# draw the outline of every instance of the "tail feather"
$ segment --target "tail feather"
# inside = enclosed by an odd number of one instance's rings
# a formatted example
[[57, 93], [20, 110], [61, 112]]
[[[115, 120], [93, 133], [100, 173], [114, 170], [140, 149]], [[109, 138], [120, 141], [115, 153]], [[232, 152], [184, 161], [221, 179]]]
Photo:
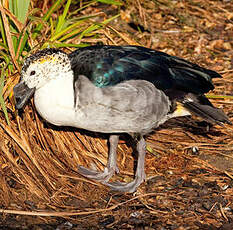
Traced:
[[184, 107], [192, 113], [196, 115], [201, 117], [208, 122], [221, 125], [222, 127], [223, 123], [232, 124], [231, 122], [225, 113], [220, 109], [219, 109], [207, 104], [201, 104], [195, 101], [189, 101], [185, 100], [183, 104]]

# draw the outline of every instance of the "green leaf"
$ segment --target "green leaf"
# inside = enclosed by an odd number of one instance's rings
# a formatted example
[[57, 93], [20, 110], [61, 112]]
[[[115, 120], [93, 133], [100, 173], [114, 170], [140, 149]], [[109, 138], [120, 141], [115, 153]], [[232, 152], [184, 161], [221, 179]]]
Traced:
[[70, 17], [72, 15], [76, 15], [77, 13], [90, 6], [91, 6], [91, 5], [96, 3], [96, 0], [91, 0], [93, 1], [87, 2], [89, 3], [83, 2], [83, 6], [74, 11], [70, 13]]
[[207, 98], [214, 99], [218, 99], [216, 98], [221, 99], [226, 99], [233, 100], [233, 96], [229, 95], [215, 95], [207, 94], [205, 95]]
[[[76, 44], [66, 43], [55, 43], [57, 44], [53, 43], [52, 42], [52, 47], [57, 48], [68, 47], [72, 47], [76, 48], [85, 47], [89, 46], [89, 44], [83, 44], [85, 43], [80, 44]], [[49, 45], [48, 43], [47, 45]]]
[[[16, 16], [17, 20], [24, 24], [26, 22], [29, 10], [30, 2], [30, 0], [9, 0], [9, 10], [10, 10], [12, 14]], [[22, 31], [18, 31], [18, 30], [12, 20], [9, 19], [8, 22], [10, 25], [10, 29], [12, 33], [13, 31], [12, 39], [13, 45], [15, 52], [19, 49], [21, 53], [25, 46], [27, 41], [27, 36], [25, 35], [22, 41], [24, 41], [21, 43], [21, 47], [18, 47], [19, 43], [19, 39], [17, 35], [17, 33], [22, 33]]]
[[[5, 61], [5, 65], [9, 65], [9, 64], [11, 60], [9, 56], [8, 54], [7, 56], [7, 53], [3, 51], [4, 52], [0, 51], [0, 55], [1, 59], [3, 59]], [[2, 68], [2, 71], [4, 71], [4, 68]], [[1, 43], [0, 45], [1, 47]]]
[[4, 74], [5, 76], [5, 68], [2, 68], [0, 80], [0, 105], [2, 109], [2, 112], [3, 110], [8, 126], [10, 123], [7, 110], [4, 99], [2, 94], [4, 85], [5, 78]]
[[[20, 57], [23, 51], [24, 50], [27, 43], [28, 38], [28, 34], [27, 31], [24, 35], [23, 39], [21, 45], [19, 49], [19, 56], [17, 57]], [[18, 40], [17, 45], [17, 49], [19, 45], [19, 43], [20, 42], [22, 35], [23, 37], [23, 34], [21, 33]]]
[[6, 50], [8, 51], [8, 46], [5, 44], [1, 42], [0, 43], [0, 47], [1, 47]]
[[123, 6], [123, 3], [118, 1], [112, 0], [97, 0], [97, 2], [108, 4], [121, 6], [122, 4]]
[[49, 20], [50, 24], [51, 32], [51, 36], [54, 36], [55, 31], [54, 28], [54, 23], [52, 18], [51, 16]]
[[3, 23], [1, 14], [0, 16], [0, 26], [1, 36], [4, 44], [7, 46], [7, 42], [5, 32]]
[[[55, 11], [63, 5], [61, 4], [65, 1], [63, 0], [57, 0], [50, 8], [46, 14], [45, 14], [43, 18], [42, 18], [44, 22], [47, 22], [54, 11]], [[32, 39], [35, 39], [43, 27], [43, 23], [40, 23], [36, 28], [33, 34], [32, 35]]]
[[12, 13], [16, 16], [18, 20], [24, 24], [27, 18], [28, 12], [29, 10], [30, 0], [9, 0], [9, 8]]
[[79, 29], [74, 30], [71, 32], [67, 34], [61, 38], [60, 37], [59, 41], [63, 41], [72, 37], [76, 36], [82, 32], [80, 31], [84, 28], [80, 27], [82, 28], [77, 28]]
[[[69, 38], [70, 38], [76, 34], [77, 34], [84, 28], [79, 25], [90, 19], [96, 17], [96, 15], [91, 15], [87, 16], [83, 16], [81, 17], [68, 20], [66, 20], [63, 26], [63, 28], [60, 32], [54, 33], [56, 32], [51, 32], [51, 38], [48, 40], [52, 41], [59, 40], [59, 41], [63, 41]], [[50, 23], [52, 27], [53, 24]], [[77, 26], [77, 30], [76, 28]], [[51, 29], [52, 31], [52, 28]]]
[[62, 28], [65, 23], [66, 20], [65, 20], [70, 6], [71, 2], [71, 0], [68, 0], [66, 4], [62, 15], [60, 16], [59, 17], [58, 23], [55, 31], [55, 35], [57, 32], [60, 32]]
[[[60, 38], [61, 39], [64, 40], [66, 39], [61, 38], [60, 37], [64, 35], [70, 37], [68, 32], [68, 34], [66, 34], [67, 32], [72, 30], [76, 27], [80, 25], [82, 22], [83, 21], [79, 21], [79, 22], [74, 23], [64, 29], [50, 38], [50, 41], [54, 41]], [[79, 30], [79, 32], [81, 28], [80, 27], [76, 30]]]
[[106, 20], [99, 24], [96, 24], [92, 25], [85, 30], [84, 30], [80, 36], [80, 40], [81, 39], [85, 36], [89, 36], [88, 34], [102, 27], [107, 24], [111, 21], [117, 18], [118, 16], [119, 18], [119, 14], [114, 16], [113, 17]]

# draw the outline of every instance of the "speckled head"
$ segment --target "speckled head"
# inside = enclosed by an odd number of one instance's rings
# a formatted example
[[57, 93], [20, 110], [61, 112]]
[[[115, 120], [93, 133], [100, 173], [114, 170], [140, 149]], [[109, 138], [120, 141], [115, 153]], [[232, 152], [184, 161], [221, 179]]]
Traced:
[[21, 80], [25, 82], [26, 85], [30, 88], [35, 88], [33, 87], [39, 88], [49, 80], [55, 78], [59, 77], [62, 73], [65, 73], [71, 70], [71, 68], [70, 61], [66, 53], [60, 50], [51, 48], [52, 49], [45, 49], [37, 52], [26, 59], [22, 68], [21, 75]]
[[65, 77], [67, 73], [71, 71], [71, 66], [70, 61], [66, 53], [58, 49], [50, 48], [51, 49], [46, 49], [39, 51], [32, 55], [27, 58], [26, 59], [22, 68], [21, 75], [21, 81], [14, 88], [14, 93], [16, 100], [16, 108], [22, 108], [29, 98], [34, 94], [35, 90], [41, 87], [51, 80], [61, 77]]
[[46, 57], [55, 56], [53, 55], [59, 53], [63, 53], [63, 52], [57, 49], [53, 48], [49, 48], [45, 49], [38, 51], [25, 59], [22, 69], [22, 71], [26, 72], [27, 68], [33, 63], [35, 62], [39, 62], [46, 59]]

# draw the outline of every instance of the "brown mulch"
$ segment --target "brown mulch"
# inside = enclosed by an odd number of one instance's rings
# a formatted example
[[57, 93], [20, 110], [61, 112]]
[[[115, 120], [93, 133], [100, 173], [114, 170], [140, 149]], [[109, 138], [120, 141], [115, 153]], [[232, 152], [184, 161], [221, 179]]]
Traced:
[[[229, 125], [223, 127], [217, 126], [211, 126], [200, 120], [187, 118], [172, 119], [146, 138], [148, 151], [146, 162], [147, 181], [141, 185], [135, 194], [124, 194], [110, 191], [104, 186], [81, 177], [77, 172], [77, 163], [86, 166], [94, 165], [102, 170], [107, 161], [107, 135], [99, 134], [71, 128], [58, 128], [44, 122], [35, 111], [32, 100], [32, 104], [26, 107], [23, 113], [16, 117], [14, 112], [9, 110], [11, 125], [7, 125], [2, 112], [0, 126], [0, 208], [2, 213], [0, 217], [0, 229], [157, 229], [162, 230], [203, 229], [222, 230], [233, 229], [233, 127]], [[233, 122], [233, 38], [233, 5], [231, 1], [207, 1], [203, 0], [191, 1], [177, 1], [161, 0], [157, 1], [129, 0], [125, 6], [121, 8], [119, 18], [102, 30], [102, 37], [87, 38], [82, 40], [93, 44], [100, 42], [107, 44], [138, 44], [181, 57], [214, 70], [222, 74], [223, 79], [214, 79], [215, 90], [209, 94], [211, 102], [216, 106], [222, 108]], [[115, 176], [114, 180], [128, 181], [132, 179], [135, 160], [129, 135], [123, 135], [118, 148], [118, 163], [120, 170], [120, 174]], [[118, 8], [99, 4], [91, 6], [80, 13], [84, 15], [102, 11], [108, 16], [113, 15], [118, 12]]]

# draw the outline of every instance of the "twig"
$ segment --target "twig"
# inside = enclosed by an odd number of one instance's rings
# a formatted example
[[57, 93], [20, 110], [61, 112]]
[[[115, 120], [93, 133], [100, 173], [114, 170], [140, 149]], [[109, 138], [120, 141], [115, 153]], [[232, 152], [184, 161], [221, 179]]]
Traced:
[[71, 216], [76, 216], [93, 214], [103, 212], [110, 211], [116, 209], [116, 208], [139, 198], [150, 196], [155, 196], [159, 194], [157, 193], [148, 193], [146, 194], [142, 194], [132, 198], [126, 201], [112, 206], [108, 208], [95, 210], [90, 211], [76, 212], [58, 212], [34, 211], [30, 211], [14, 210], [4, 209], [0, 209], [0, 213], [11, 214], [21, 215], [34, 216], [52, 216], [56, 217]]
[[224, 172], [225, 174], [233, 180], [233, 174], [232, 176], [229, 172], [225, 171]]
[[228, 221], [228, 219], [225, 213], [224, 212], [221, 202], [220, 205], [220, 211], [223, 217]]
[[228, 72], [233, 72], [233, 69], [228, 70], [218, 72], [221, 74], [230, 73]]

